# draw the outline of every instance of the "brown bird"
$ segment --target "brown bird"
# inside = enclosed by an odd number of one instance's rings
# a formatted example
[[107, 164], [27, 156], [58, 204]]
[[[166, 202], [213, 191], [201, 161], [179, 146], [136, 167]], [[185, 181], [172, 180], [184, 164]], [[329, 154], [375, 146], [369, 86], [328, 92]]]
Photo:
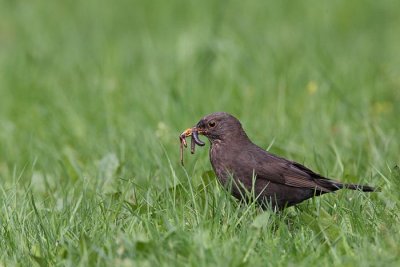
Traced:
[[299, 203], [307, 199], [327, 193], [333, 192], [343, 188], [368, 192], [376, 191], [373, 187], [367, 185], [349, 184], [330, 179], [314, 172], [301, 164], [279, 157], [264, 150], [253, 143], [242, 128], [240, 121], [230, 114], [223, 112], [217, 112], [203, 117], [192, 130], [196, 134], [201, 134], [207, 137], [211, 144], [209, 154], [211, 163], [220, 183], [231, 192], [234, 197], [243, 200], [248, 200], [248, 197], [255, 197], [258, 203], [263, 207], [270, 205], [273, 209], [282, 209]]

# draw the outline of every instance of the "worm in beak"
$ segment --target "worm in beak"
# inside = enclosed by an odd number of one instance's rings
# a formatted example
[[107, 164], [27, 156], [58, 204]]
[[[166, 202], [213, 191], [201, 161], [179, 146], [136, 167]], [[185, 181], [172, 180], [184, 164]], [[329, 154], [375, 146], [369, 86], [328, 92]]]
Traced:
[[200, 140], [198, 136], [199, 132], [197, 128], [193, 128], [195, 129], [192, 132], [192, 137], [195, 143], [196, 144], [200, 146], [204, 146], [206, 144]]
[[186, 138], [190, 136], [191, 136], [191, 154], [194, 154], [195, 152], [195, 148], [196, 144], [200, 146], [204, 146], [206, 144], [200, 140], [198, 136], [199, 132], [199, 130], [195, 127], [194, 127], [186, 129], [184, 132], [181, 133], [179, 137], [180, 141], [180, 159], [182, 166], [184, 165], [183, 160], [183, 150], [184, 146], [186, 149], [187, 145]]

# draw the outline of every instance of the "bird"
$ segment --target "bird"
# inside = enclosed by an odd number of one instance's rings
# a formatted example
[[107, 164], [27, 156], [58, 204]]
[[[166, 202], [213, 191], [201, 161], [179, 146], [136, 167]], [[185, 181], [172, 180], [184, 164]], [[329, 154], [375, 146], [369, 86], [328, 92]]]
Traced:
[[373, 192], [377, 190], [372, 186], [340, 182], [317, 173], [297, 162], [273, 154], [261, 148], [252, 142], [244, 130], [240, 121], [231, 114], [224, 112], [216, 112], [205, 116], [193, 127], [193, 131], [208, 138], [210, 142], [209, 156], [211, 164], [220, 184], [232, 194], [236, 199], [247, 201], [251, 198], [264, 209], [270, 207], [274, 210], [282, 210], [311, 198], [343, 189], [359, 190], [365, 192]]

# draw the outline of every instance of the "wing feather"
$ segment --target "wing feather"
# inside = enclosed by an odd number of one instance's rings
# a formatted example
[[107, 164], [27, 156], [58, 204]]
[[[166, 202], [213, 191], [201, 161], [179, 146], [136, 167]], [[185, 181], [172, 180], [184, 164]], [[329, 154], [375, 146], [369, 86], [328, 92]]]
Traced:
[[264, 179], [276, 183], [299, 188], [305, 188], [314, 189], [323, 192], [332, 192], [332, 190], [323, 186], [316, 182], [316, 179], [325, 179], [325, 178], [300, 164], [271, 154], [260, 148], [256, 150], [246, 150], [239, 154], [236, 160], [248, 160], [247, 164], [249, 164], [256, 175], [257, 179]]

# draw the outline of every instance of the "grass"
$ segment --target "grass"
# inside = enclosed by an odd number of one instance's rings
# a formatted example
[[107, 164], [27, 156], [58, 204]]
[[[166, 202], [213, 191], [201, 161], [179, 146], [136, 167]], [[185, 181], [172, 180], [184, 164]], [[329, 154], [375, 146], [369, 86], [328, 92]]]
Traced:
[[[0, 8], [0, 266], [289, 266], [331, 265], [340, 266], [398, 266], [400, 262], [400, 210], [399, 206], [400, 174], [400, 125], [398, 121], [400, 106], [399, 4], [394, 1], [247, 1], [64, 1], [2, 1]], [[178, 133], [212, 111], [228, 111], [239, 117], [253, 142], [275, 153], [303, 163], [321, 173], [344, 181], [366, 183], [380, 187], [382, 192], [369, 194], [345, 191], [308, 201], [279, 213], [263, 212], [253, 205], [241, 206], [220, 188], [211, 169], [206, 148], [201, 148], [191, 157], [186, 150], [185, 169], [179, 165]]]

